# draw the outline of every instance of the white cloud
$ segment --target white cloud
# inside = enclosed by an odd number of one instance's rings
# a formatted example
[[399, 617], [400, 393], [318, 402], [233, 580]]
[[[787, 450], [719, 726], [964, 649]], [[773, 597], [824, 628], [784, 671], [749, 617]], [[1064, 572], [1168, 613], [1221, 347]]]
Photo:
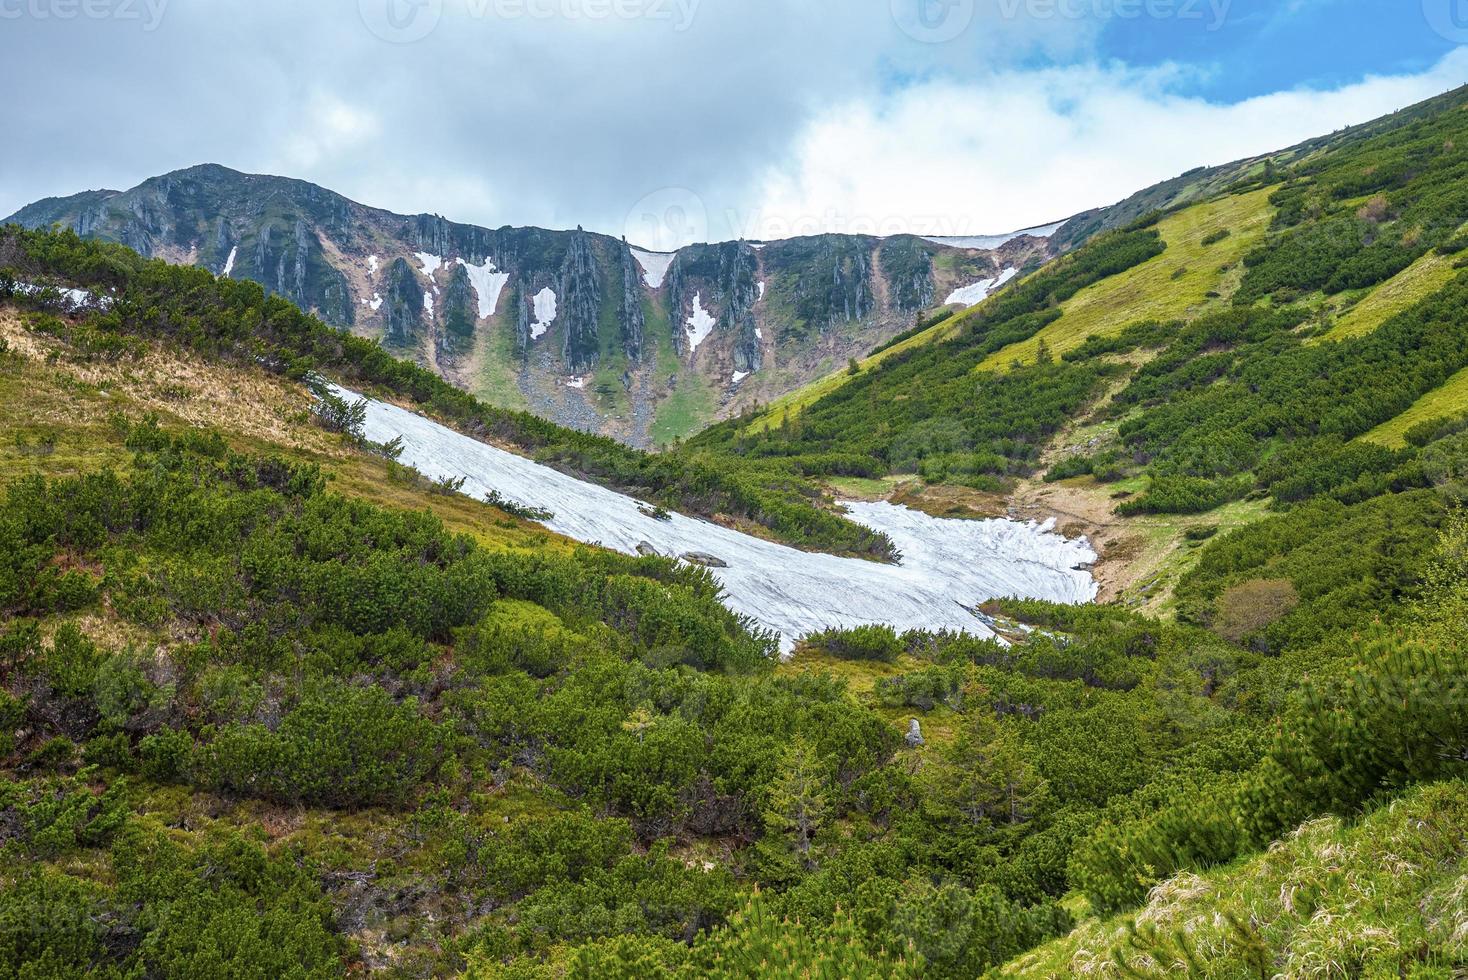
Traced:
[[1200, 165], [1218, 164], [1280, 148], [1391, 112], [1461, 84], [1468, 75], [1468, 50], [1457, 49], [1424, 74], [1372, 78], [1332, 91], [1286, 91], [1225, 105], [1170, 94], [1180, 69], [1137, 71], [1119, 65], [998, 73], [972, 84], [939, 81], [913, 86], [880, 101], [852, 101], [832, 108], [803, 132], [790, 162], [768, 168], [757, 206], [733, 216], [738, 232], [755, 239], [828, 230], [952, 234], [1004, 232], [1114, 202], [1142, 188]]

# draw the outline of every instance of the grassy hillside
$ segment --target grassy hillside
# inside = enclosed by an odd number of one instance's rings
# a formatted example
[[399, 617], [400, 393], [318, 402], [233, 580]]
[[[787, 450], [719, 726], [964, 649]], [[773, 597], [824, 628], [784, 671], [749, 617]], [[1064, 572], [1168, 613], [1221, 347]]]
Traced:
[[1184, 972], [1193, 977], [1292, 976], [1455, 976], [1468, 959], [1468, 784], [1451, 782], [1423, 787], [1352, 822], [1328, 817], [1305, 823], [1264, 854], [1210, 872], [1182, 874], [1156, 887], [1138, 911], [1086, 923], [1068, 936], [1008, 963], [998, 975], [1022, 977], [1088, 976], [1103, 977], [1164, 976]]
[[1440, 386], [1430, 390], [1403, 412], [1378, 426], [1362, 436], [1363, 441], [1372, 442], [1396, 449], [1402, 449], [1406, 444], [1405, 433], [1414, 426], [1434, 420], [1454, 417], [1468, 412], [1468, 368], [1451, 376]]
[[[1468, 751], [1468, 435], [1460, 418], [1412, 428], [1401, 449], [1360, 438], [1408, 413], [1451, 416], [1468, 359], [1468, 276], [1463, 271], [1365, 333], [1319, 342], [1336, 304], [1368, 295], [1430, 255], [1457, 256], [1468, 209], [1468, 116], [1452, 102], [1260, 172], [1207, 206], [1271, 228], [1240, 260], [1233, 296], [1183, 320], [1134, 319], [1005, 371], [975, 370], [990, 356], [1065, 322], [1068, 305], [1168, 257], [1183, 210], [1109, 231], [968, 315], [948, 339], [895, 354], [766, 432], [723, 426], [666, 456], [647, 456], [480, 404], [258, 290], [59, 235], [6, 233], [0, 260], [0, 976], [456, 976], [517, 978], [920, 977], [1170, 971], [1232, 977], [1310, 972], [1447, 977], [1466, 968], [1461, 910]], [[362, 436], [345, 404], [310, 400], [304, 378], [320, 369], [580, 473], [665, 494], [699, 512], [738, 512], [798, 539], [880, 550], [813, 506], [809, 479], [970, 504], [1081, 506], [1089, 526], [1172, 550], [1122, 603], [1071, 607], [1001, 599], [981, 609], [1010, 641], [872, 627], [811, 635], [788, 665], [773, 659], [774, 639], [726, 609], [708, 570], [575, 545], [418, 475]], [[113, 304], [80, 308], [14, 280], [82, 283]]]
[[[1399, 591], [1311, 593], [1259, 646], [1113, 609], [996, 604], [1015, 646], [942, 635], [865, 630], [816, 636], [790, 665], [770, 664], [768, 643], [719, 607], [706, 573], [574, 547], [511, 516], [429, 485], [351, 437], [324, 429], [297, 382], [155, 339], [100, 329], [106, 319], [11, 307], [4, 313], [0, 382], [15, 408], [0, 419], [0, 477], [7, 483], [0, 582], [5, 826], [2, 922], [42, 924], [0, 930], [6, 960], [39, 975], [216, 974], [242, 962], [323, 977], [366, 968], [391, 975], [740, 976], [770, 957], [843, 976], [973, 976], [1075, 928], [1079, 888], [1103, 898], [1136, 886], [1136, 873], [1106, 864], [1109, 828], [1155, 827], [1154, 811], [1269, 769], [1273, 726], [1315, 738], [1282, 704], [1313, 703], [1294, 689], [1306, 671], [1338, 671], [1359, 660], [1330, 638], [1371, 624], [1412, 621]], [[1302, 531], [1276, 517], [1245, 551], [1276, 556], [1256, 573], [1235, 559], [1230, 535], [1203, 547], [1197, 596], [1261, 576], [1330, 566], [1343, 584], [1371, 575], [1461, 589], [1461, 568], [1429, 572], [1433, 531], [1386, 549], [1392, 522], [1365, 506]], [[1348, 812], [1364, 787], [1401, 785], [1391, 768], [1362, 773], [1347, 794], [1272, 789], [1280, 813]], [[1381, 738], [1460, 723], [1417, 713], [1417, 723], [1371, 722]], [[95, 925], [79, 931], [50, 928], [63, 908]], [[900, 736], [917, 717], [927, 742], [909, 749]], [[1395, 742], [1361, 759], [1403, 758]], [[1234, 838], [1223, 861], [1257, 846]]]
[[1014, 362], [1033, 363], [1041, 343], [1045, 344], [1053, 356], [1060, 356], [1079, 347], [1090, 337], [1111, 337], [1130, 323], [1142, 320], [1191, 320], [1209, 308], [1224, 306], [1242, 274], [1240, 260], [1261, 242], [1273, 216], [1267, 188], [1243, 194], [1222, 197], [1166, 217], [1156, 225], [1167, 251], [1140, 265], [1088, 287], [1061, 305], [1062, 316], [1031, 337], [994, 352], [979, 365], [980, 370], [1002, 369]]

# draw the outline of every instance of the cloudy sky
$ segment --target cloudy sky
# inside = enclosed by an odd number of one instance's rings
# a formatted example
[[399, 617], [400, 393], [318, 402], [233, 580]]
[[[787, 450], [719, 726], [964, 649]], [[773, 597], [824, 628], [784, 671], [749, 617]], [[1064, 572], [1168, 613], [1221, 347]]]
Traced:
[[1189, 169], [1275, 148], [1404, 106], [1468, 81], [1468, 4], [1441, 0], [0, 0], [0, 132], [0, 216], [41, 197], [100, 187], [128, 188], [149, 176], [202, 162], [310, 179], [368, 204], [489, 225], [585, 226], [664, 248], [689, 240], [780, 237], [823, 230], [947, 234], [1001, 232], [1065, 217]]

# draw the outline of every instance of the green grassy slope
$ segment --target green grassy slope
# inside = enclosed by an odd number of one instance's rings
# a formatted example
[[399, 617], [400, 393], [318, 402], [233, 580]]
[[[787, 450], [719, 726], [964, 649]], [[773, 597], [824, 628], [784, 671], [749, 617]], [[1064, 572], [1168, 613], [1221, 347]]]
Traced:
[[998, 975], [1021, 977], [1095, 976], [1102, 977], [1186, 975], [1203, 978], [1259, 976], [1390, 976], [1451, 977], [1468, 962], [1468, 783], [1450, 782], [1421, 788], [1353, 823], [1327, 817], [1303, 825], [1266, 853], [1211, 872], [1182, 874], [1158, 886], [1138, 911], [1086, 922], [1069, 935], [1007, 964]]
[[[1041, 342], [1047, 345], [1054, 357], [1076, 349], [1090, 336], [1111, 337], [1131, 322], [1142, 320], [1191, 320], [1208, 309], [1222, 307], [1238, 280], [1240, 259], [1262, 241], [1273, 214], [1267, 188], [1243, 194], [1227, 196], [1191, 207], [1161, 220], [1156, 227], [1167, 247], [1163, 254], [1087, 288], [1061, 305], [1062, 317], [1033, 336], [994, 352], [978, 366], [980, 370], [1002, 369], [1016, 361], [1032, 363]], [[1225, 233], [1227, 237], [1204, 244], [1212, 236]]]

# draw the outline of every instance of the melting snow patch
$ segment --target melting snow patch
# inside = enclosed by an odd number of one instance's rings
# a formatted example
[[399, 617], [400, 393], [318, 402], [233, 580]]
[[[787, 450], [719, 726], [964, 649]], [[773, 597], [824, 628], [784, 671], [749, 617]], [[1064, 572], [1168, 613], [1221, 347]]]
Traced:
[[760, 300], [764, 299], [766, 288], [766, 282], [762, 280], [757, 283], [758, 289], [758, 296]]
[[[963, 630], [984, 638], [993, 634], [972, 609], [992, 597], [1013, 596], [1076, 604], [1093, 600], [1098, 588], [1087, 568], [1097, 557], [1085, 540], [1068, 540], [1052, 532], [1052, 525], [998, 520], [940, 519], [886, 503], [847, 503], [851, 519], [889, 535], [904, 557], [896, 566], [804, 552], [679, 514], [662, 521], [643, 513], [638, 501], [482, 443], [399, 408], [368, 399], [364, 435], [377, 442], [403, 437], [403, 461], [432, 479], [465, 477], [463, 493], [477, 499], [493, 488], [514, 502], [553, 511], [546, 525], [555, 532], [634, 555], [643, 541], [665, 554], [707, 553], [728, 564], [712, 571], [724, 589], [724, 603], [780, 634], [782, 651], [789, 652], [799, 638], [823, 629], [886, 623], [898, 629]], [[353, 402], [361, 396], [344, 388], [333, 391]]]
[[465, 268], [471, 282], [475, 289], [478, 301], [478, 317], [483, 319], [493, 316], [496, 311], [499, 297], [509, 278], [509, 274], [498, 272], [492, 260], [487, 259], [480, 265], [469, 264], [460, 258], [455, 261]]
[[238, 248], [235, 246], [232, 247], [225, 264], [222, 273], [225, 278], [230, 276], [236, 260]]
[[434, 312], [434, 299], [433, 295], [429, 293], [424, 293], [424, 307], [427, 314], [431, 319]]
[[421, 270], [431, 283], [433, 282], [435, 273], [443, 264], [443, 258], [424, 252], [419, 252], [414, 254], [421, 264]]
[[532, 339], [537, 339], [545, 333], [556, 316], [557, 312], [557, 298], [555, 292], [549, 287], [545, 287], [533, 297], [534, 319], [530, 331]]
[[1066, 222], [1062, 221], [1050, 225], [1038, 226], [1001, 235], [955, 236], [922, 236], [923, 240], [952, 247], [987, 250], [997, 249], [1008, 242], [1022, 236], [1029, 236], [1039, 238], [1049, 238]]
[[755, 338], [763, 341], [762, 329], [757, 326], [754, 331]]
[[365, 298], [361, 300], [362, 304], [369, 307], [375, 312], [382, 306], [383, 300], [379, 293], [374, 292], [373, 297], [370, 301]]
[[567, 382], [568, 387], [576, 389], [584, 389], [586, 379], [582, 377], [572, 377]]
[[654, 253], [632, 248], [630, 250], [642, 268], [644, 281], [649, 288], [656, 289], [660, 288], [677, 253]]
[[732, 377], [732, 384], [737, 385], [749, 376], [750, 372], [734, 371]]
[[694, 352], [701, 342], [708, 337], [716, 323], [715, 318], [701, 306], [701, 293], [696, 293], [694, 301], [694, 312], [687, 322], [687, 329], [690, 355]]
[[379, 267], [379, 258], [376, 254], [368, 256], [368, 272], [369, 278], [375, 278]]
[[986, 279], [974, 284], [955, 290], [945, 301], [945, 305], [951, 305], [960, 304], [966, 307], [971, 307], [981, 302], [995, 290], [1013, 279], [1018, 270], [1013, 268], [1008, 268], [1003, 271], [999, 277], [992, 279]]

